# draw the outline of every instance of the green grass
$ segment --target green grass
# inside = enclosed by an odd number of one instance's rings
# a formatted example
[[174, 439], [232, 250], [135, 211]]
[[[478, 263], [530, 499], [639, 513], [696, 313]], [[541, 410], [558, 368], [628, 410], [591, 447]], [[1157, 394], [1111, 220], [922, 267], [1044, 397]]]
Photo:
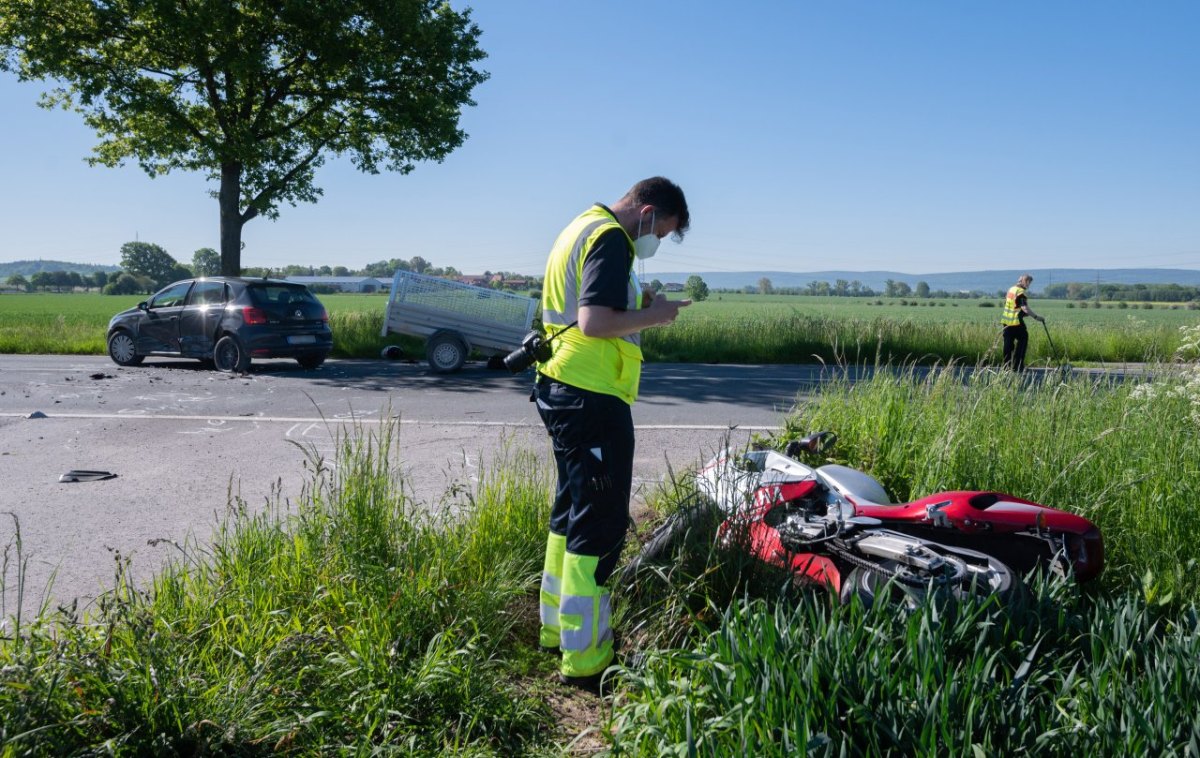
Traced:
[[[645, 330], [643, 344], [648, 361], [745, 363], [785, 363], [814, 361], [885, 362], [999, 361], [998, 312], [992, 301], [946, 300], [883, 300], [879, 306], [869, 299], [721, 294], [684, 309], [674, 326]], [[1040, 301], [1034, 305], [1049, 321], [1047, 328], [1031, 323], [1030, 364], [1056, 365], [1064, 361], [1118, 363], [1169, 359], [1180, 344], [1179, 327], [1194, 325], [1200, 318], [1194, 311], [1156, 306], [1152, 309], [1078, 308], [1062, 301]], [[0, 296], [0, 353], [104, 354], [104, 331], [110, 316], [142, 299], [86, 293]], [[385, 344], [398, 344], [412, 357], [423, 358], [422, 340], [406, 336], [381, 336], [386, 296], [339, 294], [320, 296], [329, 310], [337, 357], [375, 358]]]
[[1200, 641], [1195, 610], [1171, 613], [1133, 593], [1091, 601], [1061, 586], [1040, 585], [1031, 602], [1009, 614], [992, 604], [944, 606], [929, 603], [910, 615], [882, 604], [866, 611], [859, 603], [838, 608], [814, 596], [787, 604], [737, 599], [718, 617], [713, 629], [685, 648], [654, 652], [643, 666], [623, 677], [627, 688], [613, 715], [614, 754], [619, 755], [930, 755], [1155, 755], [1195, 753], [1200, 742]]

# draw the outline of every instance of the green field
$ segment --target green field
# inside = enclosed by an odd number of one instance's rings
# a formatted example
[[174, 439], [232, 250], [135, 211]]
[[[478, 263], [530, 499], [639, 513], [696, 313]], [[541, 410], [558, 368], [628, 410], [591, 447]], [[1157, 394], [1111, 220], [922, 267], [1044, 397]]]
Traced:
[[[678, 321], [670, 327], [646, 330], [643, 345], [648, 361], [751, 363], [911, 361], [926, 363], [954, 361], [969, 363], [998, 361], [998, 309], [993, 300], [882, 300], [821, 297], [718, 293], [683, 310]], [[1179, 327], [1200, 323], [1200, 314], [1182, 306], [1126, 307], [1083, 308], [1064, 301], [1035, 301], [1034, 308], [1047, 317], [1047, 328], [1032, 322], [1029, 363], [1138, 362], [1171, 358], [1179, 344]], [[93, 294], [34, 294], [0, 296], [0, 353], [104, 354], [104, 331], [110, 316], [141, 299]], [[412, 355], [421, 355], [421, 341], [408, 337], [380, 337], [386, 298], [381, 295], [321, 295], [328, 309], [335, 338], [335, 357], [376, 357], [384, 344], [399, 343]]]

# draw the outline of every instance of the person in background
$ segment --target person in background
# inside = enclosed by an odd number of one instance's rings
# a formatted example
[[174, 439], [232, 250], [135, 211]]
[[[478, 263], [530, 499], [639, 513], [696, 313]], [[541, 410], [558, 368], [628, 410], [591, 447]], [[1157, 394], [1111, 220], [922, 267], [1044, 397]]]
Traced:
[[540, 597], [540, 649], [561, 654], [560, 681], [599, 693], [602, 675], [615, 659], [609, 590], [604, 584], [614, 571], [628, 527], [635, 439], [631, 408], [638, 392], [642, 359], [640, 331], [647, 327], [672, 323], [689, 300], [672, 301], [643, 289], [633, 269], [634, 260], [652, 257], [661, 239], [670, 234], [680, 241], [691, 220], [682, 189], [662, 176], [641, 180], [610, 207], [597, 203], [578, 216], [560, 233], [548, 256], [542, 302], [543, 322], [553, 354], [540, 364], [532, 398], [551, 439], [558, 477], [550, 519]]
[[1028, 345], [1028, 331], [1023, 319], [1027, 316], [1044, 323], [1044, 318], [1032, 311], [1028, 304], [1027, 289], [1034, 279], [1027, 272], [1019, 277], [1016, 284], [1009, 289], [1006, 295], [1002, 317], [1003, 337], [1003, 364], [1018, 373], [1023, 372], [1025, 367], [1025, 357]]

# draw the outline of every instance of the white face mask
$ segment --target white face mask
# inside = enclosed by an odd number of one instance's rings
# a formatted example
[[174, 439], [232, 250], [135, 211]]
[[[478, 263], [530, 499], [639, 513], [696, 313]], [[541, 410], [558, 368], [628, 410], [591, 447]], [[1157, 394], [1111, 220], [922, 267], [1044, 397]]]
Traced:
[[637, 258], [643, 260], [648, 259], [654, 256], [659, 246], [660, 240], [653, 232], [655, 221], [655, 212], [652, 210], [651, 221], [649, 225], [650, 233], [642, 235], [642, 217], [639, 217], [638, 234], [634, 242], [634, 250]]

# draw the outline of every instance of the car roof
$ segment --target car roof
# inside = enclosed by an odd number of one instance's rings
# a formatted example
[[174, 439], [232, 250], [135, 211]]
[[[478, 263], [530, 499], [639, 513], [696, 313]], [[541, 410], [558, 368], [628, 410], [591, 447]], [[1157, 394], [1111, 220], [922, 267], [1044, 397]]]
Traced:
[[278, 285], [298, 287], [305, 287], [302, 283], [279, 279], [256, 277], [243, 277], [212, 276], [208, 277], [196, 277], [193, 281], [220, 281], [238, 283], [249, 286], [254, 285]]

